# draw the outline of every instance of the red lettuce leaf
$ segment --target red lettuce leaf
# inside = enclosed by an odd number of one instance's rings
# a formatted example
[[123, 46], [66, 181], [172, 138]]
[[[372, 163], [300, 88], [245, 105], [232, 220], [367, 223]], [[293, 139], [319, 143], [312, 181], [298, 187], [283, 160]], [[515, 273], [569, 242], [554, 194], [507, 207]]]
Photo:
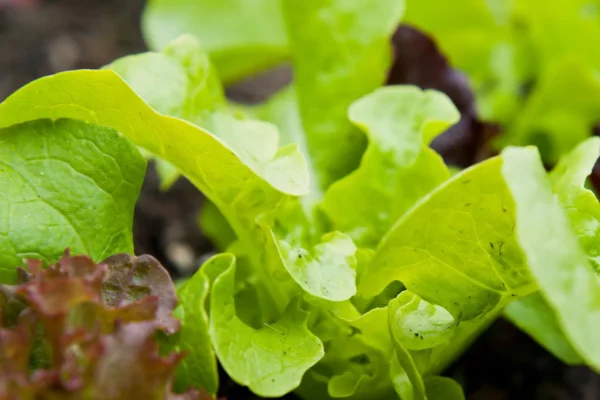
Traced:
[[177, 303], [174, 286], [166, 270], [153, 257], [143, 256], [116, 255], [99, 264], [84, 256], [71, 256], [67, 251], [58, 263], [45, 268], [37, 261], [27, 261], [27, 270], [18, 271], [18, 285], [0, 287], [0, 399], [111, 399], [115, 400], [141, 398], [150, 400], [175, 399], [210, 399], [208, 395], [192, 389], [180, 395], [171, 392], [175, 370], [183, 355], [179, 353], [160, 355], [157, 337], [159, 331], [169, 334], [176, 332], [179, 326], [171, 313]]

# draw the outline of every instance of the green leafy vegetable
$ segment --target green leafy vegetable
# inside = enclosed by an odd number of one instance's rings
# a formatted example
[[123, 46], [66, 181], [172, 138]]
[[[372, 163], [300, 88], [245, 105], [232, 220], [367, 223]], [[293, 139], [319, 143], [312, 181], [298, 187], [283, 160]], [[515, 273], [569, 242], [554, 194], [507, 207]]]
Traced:
[[427, 397], [428, 400], [464, 400], [465, 396], [460, 385], [452, 379], [445, 377], [432, 377], [424, 379]]
[[[19, 286], [0, 286], [4, 328], [0, 331], [0, 355], [10, 366], [0, 380], [0, 390], [54, 390], [76, 397], [84, 387], [104, 398], [177, 398], [170, 392], [198, 386], [211, 395], [219, 394], [217, 360], [233, 380], [261, 396], [276, 397], [294, 391], [305, 399], [465, 399], [458, 383], [439, 374], [502, 312], [562, 359], [600, 369], [600, 351], [593, 334], [598, 330], [600, 205], [584, 183], [600, 152], [600, 139], [583, 140], [597, 121], [597, 57], [590, 46], [558, 33], [570, 30], [583, 36], [597, 33], [597, 23], [581, 1], [553, 0], [547, 8], [538, 0], [502, 4], [480, 0], [451, 4], [446, 2], [331, 0], [322, 1], [151, 0], [144, 16], [145, 34], [157, 51], [119, 59], [101, 71], [75, 71], [43, 78], [21, 89], [0, 105], [0, 156], [11, 171], [1, 171], [0, 270], [11, 280], [22, 256], [36, 255], [52, 264], [66, 245], [100, 260], [115, 251], [131, 252], [131, 214], [145, 165], [135, 146], [157, 161], [165, 189], [180, 173], [198, 187], [210, 201], [200, 218], [206, 232], [225, 253], [214, 256], [178, 288], [179, 306], [167, 274], [152, 258], [121, 255], [109, 258], [99, 267], [87, 259], [65, 257], [58, 266], [31, 265], [33, 276], [18, 271]], [[490, 139], [477, 110], [509, 132], [499, 143], [538, 144], [546, 161], [559, 163], [548, 175], [534, 149], [509, 148], [499, 156], [462, 171], [451, 171], [429, 146], [442, 133], [454, 130], [469, 135], [460, 166], [483, 157], [471, 147]], [[228, 104], [219, 75], [227, 85], [289, 59], [293, 63], [294, 81], [261, 105]], [[435, 35], [444, 54], [467, 75], [476, 92], [477, 108], [466, 82], [437, 49], [435, 41], [412, 28], [396, 27], [406, 8], [407, 21]], [[450, 96], [410, 86], [379, 86], [405, 81], [446, 90]], [[165, 354], [172, 350], [190, 354], [182, 363], [179, 355], [159, 356], [155, 336], [158, 331]], [[45, 340], [28, 319], [33, 313], [49, 332]], [[127, 367], [129, 372], [115, 377], [115, 362]], [[39, 369], [49, 373], [49, 381], [39, 381]], [[401, 49], [399, 43], [421, 44], [413, 49]], [[38, 342], [50, 340], [51, 353]], [[70, 335], [74, 326], [88, 333]]]
[[570, 364], [580, 364], [584, 362], [577, 352], [566, 338], [558, 322], [554, 312], [549, 306], [540, 293], [535, 293], [528, 296], [521, 298], [507, 306], [505, 310], [504, 315], [522, 330], [531, 336], [549, 351], [564, 362]]
[[[594, 193], [584, 187], [586, 179], [600, 153], [600, 139], [592, 138], [582, 143], [561, 159], [559, 163], [552, 171], [549, 176], [553, 186], [553, 192], [557, 195], [564, 207], [581, 245], [586, 253], [591, 264], [598, 272], [598, 248], [597, 243], [600, 206]], [[532, 336], [541, 344], [562, 360], [570, 364], [580, 364], [582, 360], [563, 333], [553, 310], [539, 293], [518, 300], [507, 307], [505, 314], [518, 326]]]
[[209, 334], [209, 322], [206, 304], [208, 298], [210, 281], [203, 273], [197, 273], [176, 290], [181, 304], [172, 312], [181, 322], [182, 326], [177, 337], [173, 338], [177, 351], [184, 351], [189, 354], [180, 364], [177, 371], [175, 381], [175, 386], [178, 390], [191, 384], [196, 387], [200, 387], [212, 394], [216, 394], [218, 386], [218, 375], [215, 355], [212, 346], [211, 338]]
[[[306, 194], [308, 190], [308, 180], [302, 157], [293, 145], [279, 149], [275, 146], [263, 147], [263, 154], [247, 154], [254, 157], [246, 160], [260, 171], [254, 171], [246, 165], [221, 141], [206, 131], [176, 118], [162, 116], [149, 107], [112, 71], [87, 71], [83, 70], [62, 73], [41, 79], [21, 89], [0, 105], [0, 126], [6, 126], [33, 119], [44, 118], [73, 118], [113, 127], [137, 145], [172, 163], [219, 206], [232, 202], [235, 196], [232, 186], [233, 182], [245, 182], [248, 191], [252, 189], [251, 181], [268, 182], [275, 189], [294, 195]], [[227, 184], [222, 178], [224, 174], [234, 175], [238, 178]], [[197, 169], [199, 159], [204, 160], [202, 169]], [[237, 129], [247, 129], [241, 121]], [[203, 153], [216, 162], [210, 164]], [[37, 91], [43, 92], [43, 96], [32, 96]], [[221, 185], [212, 184], [213, 179], [220, 181]]]
[[530, 149], [507, 148], [502, 155], [511, 162], [505, 164], [502, 171], [515, 199], [516, 209], [516, 234], [524, 251], [529, 267], [539, 286], [541, 293], [555, 313], [560, 326], [581, 357], [594, 368], [600, 369], [600, 348], [594, 334], [598, 329], [598, 307], [600, 303], [600, 277], [594, 270], [579, 243], [566, 213], [557, 202], [545, 173], [538, 154]]
[[145, 170], [144, 160], [134, 146], [113, 129], [93, 125], [78, 121], [60, 119], [55, 121], [45, 120], [33, 121], [0, 129], [0, 250], [0, 283], [14, 280], [14, 268], [22, 263], [22, 258], [33, 257], [52, 263], [59, 259], [66, 246], [71, 246], [73, 253], [86, 253], [96, 260], [100, 260], [116, 252], [133, 252], [132, 234], [133, 208], [140, 190]]
[[590, 138], [580, 144], [568, 154], [563, 157], [549, 175], [554, 191], [559, 198], [567, 213], [581, 245], [588, 256], [591, 264], [598, 272], [600, 264], [600, 241], [600, 204], [594, 193], [585, 187], [587, 177], [591, 172], [600, 154], [600, 138]]
[[397, 337], [397, 314], [403, 306], [403, 299], [399, 296], [391, 301], [388, 307], [388, 320], [390, 335], [395, 351], [395, 357], [392, 355], [391, 369], [390, 371], [394, 386], [399, 395], [403, 398], [422, 400], [426, 400], [425, 389], [421, 375], [415, 362], [409, 351], [405, 346], [402, 339]]
[[236, 315], [234, 295], [235, 260], [231, 255], [223, 254], [208, 261], [203, 268], [213, 283], [211, 294], [211, 312], [210, 330], [217, 354], [225, 369], [233, 379], [249, 387], [257, 394], [270, 397], [280, 396], [292, 390], [298, 386], [305, 371], [317, 362], [323, 355], [323, 347], [317, 337], [312, 335], [306, 326], [308, 315], [298, 307], [298, 303], [291, 303], [288, 310], [281, 319], [271, 324], [266, 324], [258, 330], [245, 324]]
[[[129, 56], [120, 59], [105, 67], [118, 73], [145, 102], [157, 111], [164, 114], [181, 118], [205, 128], [210, 128], [212, 115], [218, 111], [226, 112], [226, 104], [222, 86], [207, 55], [201, 48], [197, 40], [190, 36], [183, 36], [169, 43], [161, 53], [152, 52]], [[167, 190], [179, 176], [177, 169], [171, 164], [161, 159], [157, 159], [157, 171], [161, 179], [161, 187]]]
[[453, 335], [457, 324], [454, 318], [444, 308], [429, 303], [407, 290], [401, 293], [394, 303], [398, 306], [392, 319], [392, 329], [396, 340], [402, 343], [403, 347], [409, 350], [422, 350], [434, 347], [450, 339]]
[[152, 48], [160, 50], [173, 40], [184, 34], [194, 34], [211, 56], [224, 82], [229, 83], [253, 74], [275, 64], [288, 56], [288, 45], [279, 2], [266, 0], [204, 0], [200, 1], [188, 0], [151, 0], [145, 10], [142, 21], [145, 36]]
[[385, 80], [385, 71], [390, 65], [391, 50], [388, 41], [403, 12], [404, 5], [402, 1], [386, 0], [368, 4], [360, 0], [310, 0], [304, 1], [284, 0], [282, 4], [284, 17], [289, 37], [292, 54], [298, 103], [309, 150], [320, 187], [325, 188], [335, 180], [350, 172], [356, 165], [364, 147], [362, 134], [352, 128], [346, 117], [348, 105], [382, 85]]
[[354, 240], [361, 244], [372, 245], [377, 243], [393, 223], [417, 201], [450, 176], [440, 156], [427, 147], [432, 139], [457, 120], [459, 116], [449, 99], [435, 91], [422, 92], [414, 87], [398, 86], [380, 89], [352, 104], [348, 111], [350, 120], [369, 134], [369, 145], [362, 159], [360, 167], [351, 174], [333, 184], [326, 194], [323, 206], [338, 228], [350, 233]]
[[382, 240], [368, 270], [362, 278], [359, 293], [365, 296], [377, 295], [390, 281], [399, 280], [410, 290], [424, 299], [444, 307], [456, 318], [468, 320], [493, 309], [503, 296], [519, 295], [530, 292], [532, 282], [521, 250], [513, 232], [515, 220], [514, 202], [500, 172], [503, 159], [495, 158], [484, 162], [453, 177], [437, 188], [400, 219]]

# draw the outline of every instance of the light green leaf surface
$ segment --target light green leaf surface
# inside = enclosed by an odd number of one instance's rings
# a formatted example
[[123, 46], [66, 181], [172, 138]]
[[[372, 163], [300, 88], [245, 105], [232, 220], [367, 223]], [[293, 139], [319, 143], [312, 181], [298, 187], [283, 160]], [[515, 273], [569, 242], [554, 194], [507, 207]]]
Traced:
[[[397, 394], [401, 400], [426, 400], [422, 391], [415, 395], [413, 384], [395, 355], [391, 357], [390, 366], [390, 378]], [[418, 386], [423, 386], [422, 379], [416, 382], [421, 382]]]
[[78, 121], [62, 119], [56, 121], [44, 120], [33, 121], [0, 129], [0, 282], [12, 282], [15, 278], [15, 267], [22, 265], [23, 258], [35, 258], [51, 263], [58, 261], [67, 246], [75, 254], [86, 254], [96, 261], [100, 261], [113, 254], [122, 252], [133, 253], [132, 227], [134, 206], [140, 191], [145, 171], [145, 161], [131, 142], [112, 129], [93, 125]]
[[466, 400], [461, 386], [453, 379], [446, 377], [435, 376], [437, 377], [428, 377], [424, 379], [427, 398], [429, 400]]
[[376, 398], [386, 399], [393, 398], [393, 389], [390, 384], [388, 359], [389, 353], [384, 353], [367, 343], [368, 335], [354, 335], [339, 340], [335, 340], [329, 345], [327, 353], [321, 364], [328, 366], [333, 370], [335, 375], [329, 381], [327, 387], [328, 394], [333, 398], [367, 399]]
[[356, 247], [351, 239], [347, 235], [336, 231], [322, 234], [326, 231], [322, 216], [316, 213], [308, 216], [301, 202], [294, 199], [281, 204], [270, 219], [264, 218], [263, 227], [267, 235], [271, 235], [276, 244], [278, 256], [289, 273], [300, 286], [308, 293], [319, 298], [334, 301], [341, 301], [349, 299], [356, 293]]
[[[226, 104], [221, 83], [208, 57], [194, 37], [185, 35], [169, 43], [162, 52], [150, 52], [123, 57], [105, 67], [118, 73], [144, 101], [155, 110], [165, 115], [182, 118], [206, 129], [212, 129], [211, 118], [213, 112], [225, 110]], [[179, 176], [177, 169], [165, 160], [156, 159], [156, 168], [161, 181], [161, 189], [166, 190], [174, 183]]]
[[[307, 138], [302, 124], [297, 97], [295, 85], [292, 84], [276, 93], [265, 102], [259, 105], [250, 107], [246, 107], [246, 111], [252, 116], [275, 124], [279, 130], [281, 143], [284, 145], [292, 143], [297, 143], [303, 155], [306, 157], [309, 173], [311, 177], [318, 177], [316, 166], [308, 147]], [[316, 179], [310, 179], [310, 193], [306, 201], [320, 200], [324, 194]]]
[[136, 93], [151, 107], [162, 114], [181, 118], [208, 129], [209, 114], [225, 107], [226, 103], [221, 83], [208, 56], [203, 50], [197, 39], [189, 35], [184, 35], [172, 41], [160, 52], [150, 52], [123, 57], [104, 67], [118, 73]]
[[[255, 186], [266, 186], [265, 181], [279, 192], [291, 195], [302, 195], [308, 193], [308, 178], [302, 157], [294, 147], [277, 148], [269, 144], [258, 161], [255, 154], [252, 164], [262, 171], [254, 171], [246, 165], [220, 140], [210, 133], [177, 118], [163, 116], [150, 108], [112, 71], [81, 70], [61, 73], [37, 80], [17, 91], [0, 105], [0, 127], [41, 117], [52, 118], [68, 117], [102, 124], [113, 127], [138, 145], [172, 163], [219, 206], [233, 201], [241, 187], [250, 190]], [[274, 195], [268, 189], [263, 189], [264, 196]], [[248, 129], [241, 121], [237, 129]], [[222, 183], [215, 186], [214, 182]]]
[[311, 331], [315, 332], [324, 343], [327, 350], [323, 359], [308, 373], [298, 392], [305, 399], [318, 399], [345, 398], [353, 400], [386, 399], [395, 398], [389, 375], [389, 357], [393, 349], [387, 325], [387, 308], [374, 309], [363, 315], [354, 310], [350, 302], [330, 302], [312, 299], [311, 304], [320, 308], [313, 309], [315, 325], [311, 325]]
[[184, 34], [192, 34], [198, 38], [203, 47], [210, 55], [216, 66], [222, 80], [227, 84], [254, 74], [283, 60], [289, 55], [287, 39], [279, 2], [275, 0], [151, 0], [142, 15], [142, 26], [145, 37], [151, 48], [161, 50], [172, 40]]
[[284, 240], [278, 241], [278, 248], [285, 265], [289, 272], [306, 291], [318, 297], [334, 301], [342, 301], [348, 299], [356, 293], [354, 268], [356, 264], [355, 253], [357, 248], [349, 237], [339, 232], [333, 232], [323, 236], [319, 243], [311, 247], [309, 251], [302, 247], [293, 247]]
[[211, 258], [203, 267], [213, 282], [210, 301], [210, 330], [217, 355], [227, 373], [237, 382], [248, 387], [255, 393], [262, 396], [273, 397], [281, 396], [296, 388], [300, 384], [302, 377], [307, 370], [321, 359], [324, 353], [323, 346], [319, 339], [310, 333], [306, 325], [308, 314], [299, 308], [298, 302], [292, 302], [281, 319], [271, 324], [266, 323], [258, 330], [247, 325], [237, 316], [234, 298], [235, 280], [235, 258], [227, 253]]
[[571, 365], [581, 364], [583, 361], [566, 338], [552, 309], [539, 292], [521, 298], [509, 304], [504, 311], [504, 316], [517, 326], [521, 330], [529, 335], [551, 353], [564, 362]]
[[[563, 205], [583, 249], [588, 256], [588, 260], [598, 272], [599, 259], [600, 205], [594, 193], [585, 188], [585, 182], [597, 159], [600, 154], [600, 138], [590, 138], [580, 144], [568, 154], [563, 157], [549, 175], [553, 190]], [[568, 364], [579, 364], [583, 362], [562, 331], [553, 310], [539, 293], [518, 300], [508, 305], [505, 314], [510, 320], [527, 333], [556, 356]]]
[[396, 326], [396, 315], [403, 303], [402, 299], [399, 296], [390, 302], [387, 308], [389, 333], [394, 347], [395, 353], [391, 358], [390, 376], [394, 387], [396, 391], [402, 400], [427, 400], [425, 392], [425, 388], [421, 374], [409, 350], [404, 346], [403, 341], [395, 334], [399, 331]]
[[369, 140], [368, 148], [363, 156], [360, 167], [348, 176], [334, 183], [327, 191], [323, 206], [337, 228], [349, 233], [358, 244], [372, 246], [376, 245], [393, 223], [421, 198], [449, 177], [449, 173], [441, 157], [428, 147], [431, 140], [458, 120], [460, 115], [450, 100], [444, 94], [433, 91], [423, 91], [413, 86], [392, 86], [379, 89], [353, 103], [348, 112], [350, 121], [367, 133]]
[[177, 368], [175, 382], [175, 387], [182, 392], [188, 387], [200, 387], [212, 395], [216, 394], [219, 382], [216, 358], [209, 332], [209, 320], [206, 306], [210, 285], [209, 278], [204, 274], [204, 270], [200, 269], [182, 285], [177, 290], [179, 304], [173, 313], [181, 322], [181, 328], [177, 334], [176, 345], [177, 351], [183, 351], [186, 355]]
[[389, 0], [368, 3], [361, 0], [282, 0], [283, 12], [290, 42], [294, 68], [296, 90], [302, 123], [307, 136], [308, 147], [316, 169], [319, 186], [324, 188], [356, 167], [364, 147], [364, 136], [352, 127], [347, 118], [347, 109], [352, 102], [376, 89], [384, 83], [391, 56], [390, 37], [402, 16], [404, 5], [403, 1]]
[[600, 273], [600, 204], [595, 194], [584, 186], [600, 154], [600, 138], [594, 137], [582, 142], [570, 152], [561, 158], [559, 162], [549, 175], [553, 188], [565, 209], [581, 245], [588, 256], [593, 267]]
[[560, 326], [575, 349], [592, 368], [600, 371], [600, 344], [597, 339], [597, 333], [600, 328], [600, 276], [595, 272], [581, 246], [566, 214], [552, 190], [538, 154], [532, 149], [509, 148], [503, 151], [503, 158], [507, 161], [502, 170], [504, 176], [516, 202], [516, 234], [525, 253], [529, 267], [539, 286], [542, 295], [554, 311]]
[[501, 174], [502, 159], [497, 157], [479, 164], [456, 175], [437, 188], [421, 201], [394, 225], [378, 247], [376, 254], [360, 282], [359, 295], [372, 296], [378, 294], [392, 281], [399, 280], [410, 290], [425, 300], [442, 306], [458, 319], [469, 320], [493, 309], [503, 296], [530, 294], [532, 287], [532, 281], [521, 250], [514, 234], [515, 214], [514, 203]]
[[397, 309], [390, 324], [396, 340], [400, 341], [405, 348], [409, 350], [423, 350], [434, 347], [451, 339], [458, 324], [449, 312], [442, 307], [427, 302], [408, 290], [404, 290], [395, 301]]

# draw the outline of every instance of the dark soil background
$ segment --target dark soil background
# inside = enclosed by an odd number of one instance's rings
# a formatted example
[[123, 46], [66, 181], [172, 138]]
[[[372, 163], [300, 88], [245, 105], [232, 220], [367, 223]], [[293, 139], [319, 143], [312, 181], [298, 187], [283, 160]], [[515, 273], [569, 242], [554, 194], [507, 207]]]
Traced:
[[[147, 50], [140, 32], [140, 16], [144, 0], [0, 0], [0, 101], [27, 82], [42, 76], [69, 69], [97, 68], [121, 56]], [[469, 400], [543, 399], [556, 400], [600, 400], [600, 376], [583, 367], [569, 367], [552, 357], [525, 335], [504, 320], [499, 320], [446, 372], [462, 384]], [[202, 195], [185, 180], [178, 181], [170, 191], [162, 193], [158, 190], [157, 177], [150, 165], [136, 210], [134, 227], [136, 252], [152, 254], [168, 267], [175, 278], [189, 275], [212, 248], [197, 226], [197, 216], [202, 203]], [[233, 88], [228, 93], [238, 100], [254, 101], [270, 91], [283, 76], [280, 71], [274, 79], [265, 78]], [[246, 390], [223, 378], [223, 394], [234, 400], [254, 399]]]

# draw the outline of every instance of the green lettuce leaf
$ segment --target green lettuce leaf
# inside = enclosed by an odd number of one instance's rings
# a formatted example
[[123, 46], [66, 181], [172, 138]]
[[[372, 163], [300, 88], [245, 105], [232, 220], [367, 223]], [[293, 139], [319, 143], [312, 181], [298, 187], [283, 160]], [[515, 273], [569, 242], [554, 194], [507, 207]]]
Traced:
[[[92, 71], [82, 70], [62, 73], [37, 80], [17, 91], [0, 105], [0, 127], [42, 117], [51, 118], [69, 117], [103, 124], [114, 128], [138, 145], [172, 163], [223, 210], [233, 207], [234, 200], [242, 186], [248, 192], [256, 186], [268, 186], [271, 190], [265, 188], [263, 197], [280, 197], [282, 192], [291, 195], [302, 195], [308, 193], [308, 178], [303, 158], [293, 145], [278, 149], [271, 143], [265, 144], [262, 154], [249, 153], [237, 155], [220, 140], [210, 133], [177, 118], [163, 116], [150, 108], [113, 71]], [[249, 128], [242, 121], [234, 128], [256, 130], [256, 125]]]
[[384, 83], [391, 60], [391, 49], [389, 39], [402, 15], [404, 6], [402, 1], [386, 0], [368, 4], [360, 0], [309, 0], [303, 1], [283, 0], [283, 11], [292, 53], [297, 99], [311, 157], [319, 186], [324, 188], [356, 167], [365, 145], [363, 135], [352, 127], [347, 118], [347, 109], [352, 102], [376, 89]]
[[[105, 67], [118, 73], [147, 104], [162, 114], [181, 118], [207, 129], [211, 129], [211, 118], [214, 112], [226, 110], [226, 103], [221, 83], [207, 55], [193, 36], [185, 35], [169, 43], [162, 52], [151, 52], [123, 57]], [[168, 189], [180, 175], [176, 168], [165, 160], [156, 158], [156, 168], [161, 182], [160, 187], [164, 190]], [[148, 158], [153, 158], [151, 154], [146, 154]]]
[[131, 142], [112, 129], [72, 120], [60, 119], [55, 121], [41, 120], [0, 128], [0, 250], [0, 282], [10, 282], [14, 280], [15, 268], [23, 263], [23, 258], [35, 258], [50, 263], [57, 262], [67, 246], [76, 254], [87, 254], [97, 261], [117, 252], [133, 253], [132, 227], [134, 206], [140, 191], [145, 172], [145, 161]]
[[390, 323], [395, 339], [401, 343], [403, 347], [409, 350], [423, 350], [434, 347], [451, 339], [457, 326], [457, 322], [447, 310], [440, 306], [429, 303], [406, 289], [395, 299], [393, 304], [395, 308], [393, 319]]
[[451, 101], [441, 93], [433, 91], [425, 91], [409, 86], [389, 86], [378, 90], [354, 102], [348, 112], [351, 121], [366, 132], [369, 138], [369, 144], [359, 168], [346, 177], [334, 183], [327, 192], [322, 206], [338, 228], [349, 233], [358, 244], [365, 246], [375, 246], [394, 222], [421, 198], [449, 177], [449, 173], [440, 156], [428, 147], [432, 139], [458, 120], [460, 116]]
[[504, 316], [507, 318], [521, 330], [529, 335], [551, 353], [564, 362], [571, 365], [575, 365], [584, 363], [582, 359], [565, 336], [561, 328], [554, 312], [539, 292], [516, 300], [508, 305], [504, 311]]
[[465, 396], [461, 387], [456, 381], [450, 378], [436, 376], [438, 377], [429, 377], [424, 379], [427, 398], [429, 400], [465, 400]]
[[593, 267], [600, 273], [600, 204], [595, 194], [585, 187], [586, 180], [600, 155], [600, 138], [595, 137], [585, 140], [563, 157], [549, 175], [553, 188], [565, 209], [581, 245], [588, 256]]
[[281, 319], [257, 329], [247, 325], [237, 316], [234, 297], [235, 281], [235, 258], [229, 254], [222, 254], [212, 258], [202, 267], [213, 284], [210, 296], [210, 331], [215, 349], [223, 367], [235, 381], [250, 388], [256, 394], [269, 397], [281, 396], [296, 388], [300, 383], [305, 372], [322, 358], [324, 353], [323, 346], [319, 339], [310, 332], [307, 327], [308, 314], [300, 308], [297, 302], [291, 302]]
[[492, 310], [502, 298], [531, 293], [533, 283], [514, 232], [515, 217], [514, 202], [501, 174], [502, 158], [496, 157], [457, 174], [437, 188], [419, 202], [396, 223], [382, 240], [367, 270], [363, 275], [359, 287], [359, 294], [366, 297], [378, 294], [392, 281], [399, 280], [411, 291], [426, 301], [443, 306], [458, 320], [468, 320]]
[[[267, 121], [273, 123], [278, 127], [280, 134], [280, 139], [282, 144], [296, 143], [307, 159], [307, 167], [311, 177], [318, 177], [316, 166], [312, 158], [312, 154], [309, 150], [306, 133], [305, 133], [299, 108], [295, 84], [292, 84], [281, 90], [276, 93], [263, 103], [256, 106], [246, 107], [244, 109], [248, 114], [258, 119]], [[309, 198], [303, 201], [312, 201], [322, 199], [323, 192], [316, 179], [311, 179], [310, 184], [311, 184]]]
[[404, 345], [402, 338], [398, 338], [397, 315], [398, 311], [403, 307], [404, 300], [399, 296], [390, 302], [387, 308], [389, 332], [394, 348], [395, 354], [391, 359], [390, 375], [395, 389], [402, 399], [415, 400], [427, 400], [424, 383], [420, 371], [408, 349]]
[[283, 60], [289, 56], [288, 44], [279, 1], [265, 0], [200, 0], [151, 0], [145, 9], [142, 18], [142, 26], [145, 37], [151, 48], [161, 50], [172, 40], [184, 34], [192, 34], [198, 38], [203, 47], [210, 55], [216, 66], [222, 80], [228, 84], [261, 71]]
[[[594, 193], [585, 188], [586, 179], [600, 154], [600, 138], [591, 138], [580, 144], [568, 154], [563, 157], [549, 175], [554, 191], [563, 205], [583, 249], [587, 255], [590, 263], [598, 271], [599, 260], [598, 255], [598, 240], [600, 229], [600, 205]], [[539, 293], [515, 301], [507, 307], [505, 314], [510, 320], [530, 335], [543, 346], [560, 359], [569, 364], [581, 364], [582, 360], [562, 332], [553, 310]]]
[[150, 52], [123, 57], [104, 67], [118, 73], [137, 94], [151, 107], [162, 114], [181, 118], [203, 127], [210, 128], [209, 118], [212, 113], [225, 107], [226, 103], [222, 85], [207, 54], [203, 50], [197, 39], [189, 35], [184, 35], [168, 43], [161, 52]]
[[[441, 307], [428, 303], [407, 290], [389, 302], [387, 309], [387, 321], [389, 335], [392, 341], [394, 354], [390, 361], [390, 377], [394, 388], [402, 400], [425, 400], [464, 398], [461, 387], [450, 378], [435, 376], [447, 361], [445, 353], [450, 349], [451, 357], [456, 357], [464, 347], [482, 327], [486, 326], [485, 321], [467, 321], [459, 325], [449, 313]], [[449, 392], [444, 394], [444, 389]]]
[[216, 358], [209, 332], [209, 322], [206, 304], [209, 294], [210, 281], [208, 277], [200, 270], [177, 289], [177, 293], [180, 303], [173, 313], [181, 322], [181, 327], [176, 337], [171, 340], [175, 344], [174, 348], [179, 352], [185, 352], [187, 355], [178, 366], [175, 377], [175, 389], [180, 390], [188, 386], [200, 387], [210, 394], [215, 395], [219, 384]]
[[[158, 111], [183, 118], [200, 126], [209, 128], [219, 136], [257, 171], [262, 169], [260, 162], [265, 150], [276, 151], [278, 132], [273, 126], [257, 121], [244, 121], [244, 129], [239, 129], [240, 122], [229, 114], [220, 85], [211, 69], [210, 63], [193, 38], [187, 36], [170, 43], [162, 54], [152, 53], [121, 59], [110, 67], [126, 78], [131, 75], [134, 89]], [[277, 242], [277, 254], [267, 258], [272, 265], [269, 270], [274, 273], [284, 265], [299, 284], [310, 292], [327, 298], [345, 300], [355, 293], [353, 262], [354, 246], [351, 241], [340, 234], [330, 236], [332, 240], [326, 239], [322, 242], [315, 240], [309, 243], [301, 243], [303, 238], [291, 237], [283, 229], [274, 234], [270, 226], [265, 224], [266, 239]], [[231, 235], [228, 222], [223, 219], [221, 212], [211, 202], [202, 213], [202, 219], [208, 224], [205, 229], [212, 230], [213, 237], [224, 250], [236, 235]], [[163, 95], [157, 94], [142, 76], [161, 76], [155, 86], [172, 87], [184, 92], [174, 101], [166, 96], [168, 89]], [[151, 63], [156, 58], [178, 68], [172, 72], [162, 67], [159, 62]], [[298, 209], [297, 217], [291, 217], [288, 212], [284, 217], [302, 219], [303, 211]], [[161, 101], [167, 101], [176, 105], [165, 106]], [[322, 270], [331, 276], [321, 277]], [[334, 268], [322, 268], [327, 264]], [[306, 229], [311, 229], [307, 222]]]
[[567, 215], [554, 195], [538, 154], [533, 149], [506, 148], [503, 152], [503, 157], [508, 161], [501, 170], [515, 200], [516, 208], [516, 234], [523, 249], [531, 272], [538, 284], [542, 295], [553, 310], [561, 328], [578, 354], [594, 369], [600, 370], [600, 347], [595, 334], [600, 328], [600, 276], [595, 272], [579, 242]]
[[317, 214], [308, 216], [300, 201], [295, 199], [280, 204], [277, 210], [273, 214], [271, 219], [266, 216], [262, 218], [263, 229], [266, 233], [271, 235], [276, 244], [277, 252], [288, 272], [303, 289], [310, 294], [319, 298], [335, 301], [347, 300], [356, 293], [356, 259], [355, 255], [357, 248], [350, 237], [340, 232], [336, 231], [323, 234], [326, 229], [322, 216]]
[[302, 397], [308, 399], [326, 399], [343, 397], [352, 400], [387, 399], [396, 397], [389, 376], [389, 356], [393, 349], [387, 326], [387, 308], [378, 308], [361, 315], [354, 309], [350, 302], [329, 302], [321, 300], [317, 301], [312, 300], [311, 304], [320, 307], [312, 310], [314, 323], [310, 328], [324, 343], [326, 350], [325, 355], [314, 368], [308, 371], [297, 393]]

